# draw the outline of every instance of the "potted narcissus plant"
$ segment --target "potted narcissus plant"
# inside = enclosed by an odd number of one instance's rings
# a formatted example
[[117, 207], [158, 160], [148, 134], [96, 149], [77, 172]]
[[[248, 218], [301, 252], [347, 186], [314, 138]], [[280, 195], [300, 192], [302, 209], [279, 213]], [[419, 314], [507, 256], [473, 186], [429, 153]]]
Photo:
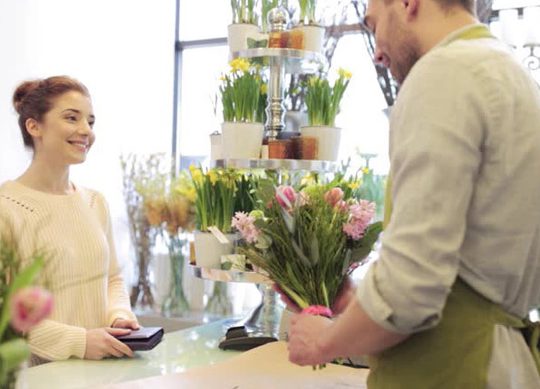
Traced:
[[335, 119], [339, 111], [340, 103], [352, 75], [349, 71], [343, 69], [339, 69], [337, 78], [332, 86], [326, 77], [313, 76], [309, 79], [306, 88], [305, 103], [306, 103], [308, 118], [308, 126], [301, 127], [301, 133], [302, 137], [314, 137], [318, 139], [318, 160], [325, 160], [334, 161], [337, 159], [341, 135], [341, 129], [335, 126]]
[[260, 35], [258, 24], [257, 26], [256, 0], [231, 0], [232, 22], [228, 27], [228, 45], [231, 53], [237, 52], [248, 48], [248, 39], [258, 39]]
[[233, 254], [233, 243], [236, 238], [232, 230], [231, 219], [234, 213], [235, 195], [237, 190], [236, 175], [233, 170], [227, 169], [214, 168], [205, 171], [192, 165], [190, 168], [190, 172], [196, 194], [195, 199], [195, 227], [194, 240], [196, 265], [206, 268], [221, 268], [221, 255]]
[[317, 2], [316, 0], [299, 0], [299, 14], [300, 18], [299, 23], [293, 30], [291, 33], [292, 36], [302, 36], [300, 47], [293, 47], [296, 48], [301, 48], [307, 51], [320, 52], [322, 51], [325, 31], [324, 27], [318, 24], [316, 20], [315, 14]]
[[219, 91], [221, 98], [223, 113], [222, 136], [222, 150], [224, 158], [251, 159], [259, 159], [264, 131], [264, 124], [257, 120], [263, 120], [263, 115], [260, 114], [259, 101], [262, 95], [261, 90], [262, 80], [257, 67], [253, 67], [246, 59], [238, 58], [230, 62], [230, 71], [221, 77], [222, 81]]

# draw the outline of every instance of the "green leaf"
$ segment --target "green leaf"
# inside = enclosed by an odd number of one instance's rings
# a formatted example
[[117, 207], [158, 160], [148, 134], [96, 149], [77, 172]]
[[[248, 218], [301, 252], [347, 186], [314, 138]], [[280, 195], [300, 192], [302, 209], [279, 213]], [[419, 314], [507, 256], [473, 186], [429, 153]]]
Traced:
[[8, 373], [15, 369], [25, 360], [30, 356], [30, 350], [25, 340], [18, 338], [0, 344], [0, 387], [2, 387], [7, 377]]
[[11, 297], [16, 291], [33, 283], [40, 271], [44, 265], [44, 259], [43, 255], [37, 255], [32, 263], [18, 274], [9, 288], [6, 298], [7, 303], [3, 304], [0, 319], [0, 340], [3, 339], [4, 333], [9, 322], [9, 309]]

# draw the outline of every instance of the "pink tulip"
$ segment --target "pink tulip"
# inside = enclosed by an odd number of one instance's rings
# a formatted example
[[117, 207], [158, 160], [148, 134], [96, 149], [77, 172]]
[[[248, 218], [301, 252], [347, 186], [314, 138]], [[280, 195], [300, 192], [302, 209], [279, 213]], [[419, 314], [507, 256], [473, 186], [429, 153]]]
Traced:
[[53, 299], [51, 294], [47, 291], [38, 287], [29, 287], [18, 290], [12, 297], [10, 306], [11, 320], [12, 327], [18, 332], [25, 333], [44, 319], [51, 313], [53, 306]]
[[294, 207], [297, 195], [293, 187], [289, 186], [282, 186], [277, 187], [275, 197], [278, 202], [283, 208], [288, 210]]
[[335, 187], [330, 190], [324, 194], [324, 199], [329, 205], [333, 207], [335, 206], [343, 200], [344, 193], [343, 193], [342, 189], [338, 187]]

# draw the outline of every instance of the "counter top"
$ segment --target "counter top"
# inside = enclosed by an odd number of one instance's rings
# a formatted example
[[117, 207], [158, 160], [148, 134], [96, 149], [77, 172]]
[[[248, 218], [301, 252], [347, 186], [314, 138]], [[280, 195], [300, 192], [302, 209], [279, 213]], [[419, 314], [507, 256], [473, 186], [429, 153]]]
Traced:
[[49, 363], [22, 370], [18, 380], [16, 388], [21, 389], [35, 389], [48, 388], [62, 389], [87, 388], [117, 383], [149, 377], [182, 372], [195, 367], [211, 365], [228, 359], [241, 353], [234, 351], [223, 351], [217, 347], [227, 328], [231, 325], [231, 320], [222, 320], [217, 322], [165, 334], [162, 342], [151, 351], [137, 352], [134, 358], [110, 359], [95, 361], [72, 359], [65, 361]]

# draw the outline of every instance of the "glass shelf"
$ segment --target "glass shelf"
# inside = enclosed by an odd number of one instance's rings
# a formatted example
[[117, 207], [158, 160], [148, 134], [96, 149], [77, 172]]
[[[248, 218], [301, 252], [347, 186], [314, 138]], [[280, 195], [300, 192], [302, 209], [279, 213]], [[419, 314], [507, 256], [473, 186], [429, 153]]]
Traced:
[[263, 65], [269, 65], [270, 59], [274, 58], [281, 61], [281, 64], [284, 68], [286, 73], [299, 73], [306, 74], [315, 73], [320, 70], [324, 70], [328, 68], [328, 63], [326, 57], [321, 53], [296, 49], [282, 48], [254, 48], [231, 53], [233, 58], [261, 58], [265, 61]]
[[261, 273], [247, 271], [227, 270], [207, 268], [189, 264], [188, 268], [192, 275], [197, 278], [214, 281], [246, 283], [263, 284], [267, 284], [271, 285], [272, 281]]
[[274, 337], [276, 340], [281, 338], [279, 332], [280, 323], [283, 307], [278, 298], [277, 294], [272, 288], [273, 282], [265, 276], [256, 272], [228, 270], [205, 268], [189, 264], [188, 268], [192, 275], [198, 278], [212, 281], [250, 283], [258, 284], [258, 288], [261, 294], [261, 302], [253, 311], [249, 316], [237, 322], [234, 326], [243, 326], [251, 333], [255, 336], [263, 336]]
[[319, 160], [305, 160], [283, 159], [219, 159], [210, 162], [212, 167], [225, 168], [248, 169], [258, 169], [275, 170], [282, 169], [291, 171], [298, 170], [312, 171], [330, 173], [336, 171], [338, 167], [336, 162]]

